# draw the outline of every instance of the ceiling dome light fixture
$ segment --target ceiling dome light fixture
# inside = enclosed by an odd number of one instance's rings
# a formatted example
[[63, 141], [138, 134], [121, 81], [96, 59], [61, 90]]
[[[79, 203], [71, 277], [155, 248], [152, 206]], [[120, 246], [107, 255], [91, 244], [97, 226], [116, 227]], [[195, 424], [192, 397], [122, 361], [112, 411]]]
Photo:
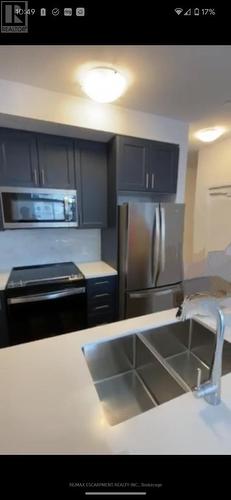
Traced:
[[116, 70], [112, 68], [106, 67], [97, 67], [89, 70], [87, 72], [82, 80], [81, 85], [83, 90], [89, 97], [95, 101], [102, 103], [108, 103], [113, 101], [120, 97], [124, 92], [127, 86], [127, 83], [125, 78], [121, 73]]
[[211, 142], [215, 140], [221, 136], [224, 132], [224, 128], [218, 127], [212, 127], [214, 128], [210, 128], [199, 130], [195, 135], [198, 139], [204, 142]]

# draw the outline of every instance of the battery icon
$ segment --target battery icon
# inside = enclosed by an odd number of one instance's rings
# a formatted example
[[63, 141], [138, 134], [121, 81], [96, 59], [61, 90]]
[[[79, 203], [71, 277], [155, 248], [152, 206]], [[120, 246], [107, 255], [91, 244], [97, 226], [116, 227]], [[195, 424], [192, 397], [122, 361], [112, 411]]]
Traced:
[[42, 16], [46, 16], [46, 8], [41, 8], [40, 11], [40, 15]]
[[195, 8], [194, 11], [194, 15], [200, 15], [200, 13], [199, 8]]

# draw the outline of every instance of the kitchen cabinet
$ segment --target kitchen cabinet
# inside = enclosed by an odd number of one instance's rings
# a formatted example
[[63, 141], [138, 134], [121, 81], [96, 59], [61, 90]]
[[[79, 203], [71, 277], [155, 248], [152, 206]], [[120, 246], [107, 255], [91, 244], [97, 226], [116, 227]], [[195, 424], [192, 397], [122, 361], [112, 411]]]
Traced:
[[40, 134], [1, 128], [0, 133], [0, 186], [34, 187], [56, 189], [77, 189], [78, 197], [78, 205], [80, 217], [80, 227], [87, 228], [102, 228], [107, 226], [107, 144], [93, 141], [77, 140], [70, 138], [45, 134]]
[[178, 168], [179, 146], [174, 144], [119, 136], [116, 139], [117, 143], [116, 150], [117, 186], [117, 190], [150, 192], [157, 193], [176, 193]]
[[149, 163], [148, 167], [149, 177], [149, 191], [151, 187], [151, 191], [162, 193], [175, 193], [177, 188], [178, 161], [179, 155], [179, 146], [172, 144], [157, 142], [151, 142], [149, 152]]
[[32, 133], [19, 130], [4, 129], [0, 128], [0, 186], [13, 186], [36, 187], [39, 183], [38, 160], [36, 141], [36, 136]]
[[147, 169], [148, 161], [148, 144], [145, 140], [128, 137], [117, 137], [117, 175], [118, 189], [131, 191], [129, 190], [142, 191], [148, 189], [148, 173]]
[[74, 168], [74, 155], [73, 140], [65, 137], [45, 135], [40, 134], [38, 138], [39, 171], [41, 187], [63, 189], [75, 189]]
[[0, 129], [0, 186], [37, 187], [68, 189], [75, 189], [74, 166], [74, 157], [73, 140], [65, 137], [61, 137], [42, 134], [36, 134], [19, 130], [4, 129]]
[[4, 291], [0, 291], [0, 348], [6, 347], [9, 346], [8, 330], [7, 323], [6, 308], [5, 299], [5, 295]]
[[79, 202], [80, 212], [80, 227], [87, 228], [96, 228], [105, 227], [107, 224], [107, 149], [105, 143], [98, 143], [91, 141], [75, 141], [75, 158], [76, 178], [77, 194]]
[[109, 323], [115, 321], [117, 316], [117, 276], [107, 276], [105, 277], [93, 278], [87, 280], [87, 319], [88, 327], [92, 327], [101, 324]]

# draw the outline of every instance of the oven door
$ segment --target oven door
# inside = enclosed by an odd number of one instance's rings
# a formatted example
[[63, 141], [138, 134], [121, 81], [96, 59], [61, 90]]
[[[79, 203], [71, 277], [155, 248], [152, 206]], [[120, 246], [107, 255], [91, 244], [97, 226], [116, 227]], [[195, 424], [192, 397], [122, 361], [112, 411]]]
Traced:
[[77, 201], [77, 196], [76, 191], [72, 190], [65, 191], [57, 189], [19, 188], [7, 188], [1, 188], [1, 201], [3, 220], [3, 225], [5, 229], [23, 228], [56, 227], [78, 226]]
[[16, 297], [7, 297], [9, 329], [10, 345], [13, 345], [37, 340], [86, 328], [86, 291], [85, 287], [72, 287], [64, 289], [51, 291], [43, 293], [38, 293]]

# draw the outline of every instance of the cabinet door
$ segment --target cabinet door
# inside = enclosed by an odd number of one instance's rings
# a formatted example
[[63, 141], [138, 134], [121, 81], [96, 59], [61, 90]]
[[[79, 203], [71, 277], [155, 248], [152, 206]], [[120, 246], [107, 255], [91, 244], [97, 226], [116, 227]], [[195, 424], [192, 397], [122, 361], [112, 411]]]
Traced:
[[27, 187], [36, 186], [39, 184], [38, 171], [38, 158], [36, 144], [36, 139], [33, 133], [26, 132], [18, 130], [4, 129], [0, 129], [0, 186], [18, 186]]
[[39, 162], [40, 178], [41, 186], [48, 188], [74, 189], [75, 185], [74, 176], [74, 143], [72, 139], [56, 136], [44, 135], [40, 135], [38, 139]]
[[105, 227], [107, 223], [107, 155], [106, 144], [103, 144], [90, 141], [76, 141], [75, 152], [76, 177], [77, 183], [77, 191], [80, 207], [80, 227], [91, 228], [96, 228]]
[[117, 156], [118, 188], [119, 190], [138, 191], [147, 191], [149, 184], [149, 174], [147, 170], [148, 164], [148, 142], [144, 140], [135, 138], [117, 137]]
[[179, 147], [176, 145], [161, 143], [156, 143], [152, 142], [150, 146], [149, 164], [149, 168], [150, 180], [151, 191], [163, 193], [176, 193], [177, 185], [178, 163], [179, 151]]

